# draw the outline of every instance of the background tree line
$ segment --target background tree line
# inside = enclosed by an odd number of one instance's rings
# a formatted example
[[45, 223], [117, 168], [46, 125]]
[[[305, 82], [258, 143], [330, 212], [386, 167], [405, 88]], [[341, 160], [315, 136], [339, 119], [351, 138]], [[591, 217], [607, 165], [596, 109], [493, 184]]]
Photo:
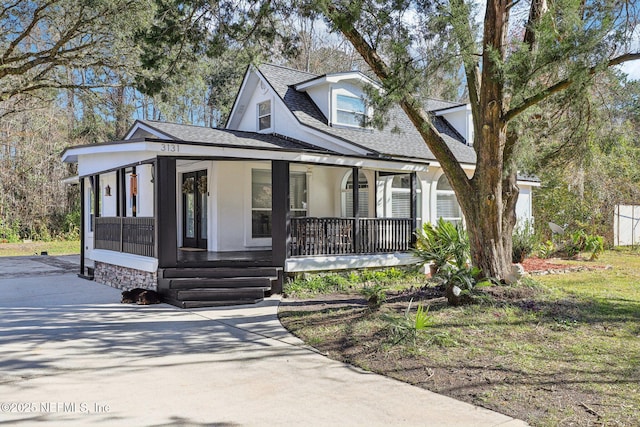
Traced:
[[[455, 101], [470, 100], [465, 64], [472, 56], [453, 41], [465, 25], [473, 29], [466, 33], [478, 39], [477, 23], [467, 12], [457, 10], [464, 2], [354, 2], [348, 11], [326, 8], [334, 2], [262, 2], [151, 0], [13, 0], [0, 8], [0, 239], [74, 237], [79, 223], [77, 190], [61, 181], [74, 173], [58, 160], [64, 147], [121, 139], [135, 118], [217, 126], [223, 125], [247, 64], [264, 60], [319, 74], [358, 69], [376, 78], [376, 73], [343, 33], [356, 25], [372, 46], [389, 63], [395, 77], [388, 84], [406, 84], [420, 100], [427, 96]], [[560, 96], [545, 98], [511, 123], [510, 132], [518, 135], [517, 169], [540, 176], [543, 185], [534, 195], [535, 216], [542, 233], [547, 221], [588, 226], [590, 232], [610, 236], [612, 208], [616, 203], [637, 203], [640, 198], [640, 88], [637, 81], [630, 81], [612, 67], [593, 75], [582, 75], [581, 85]], [[543, 19], [525, 17], [507, 31], [537, 45], [549, 43]], [[527, 56], [516, 60], [508, 72], [513, 83], [518, 75], [532, 75]], [[549, 24], [562, 38], [571, 33], [555, 20]], [[563, 45], [543, 54], [570, 56], [570, 49]], [[422, 28], [408, 38], [406, 21]], [[523, 16], [535, 9], [527, 5], [513, 10]], [[528, 90], [534, 90], [547, 75], [538, 75]], [[519, 52], [515, 36], [510, 46], [511, 58]], [[459, 21], [451, 22], [443, 19], [452, 10]], [[422, 20], [425, 10], [440, 19]], [[576, 36], [572, 43], [589, 42]], [[387, 102], [399, 100], [389, 95]]]

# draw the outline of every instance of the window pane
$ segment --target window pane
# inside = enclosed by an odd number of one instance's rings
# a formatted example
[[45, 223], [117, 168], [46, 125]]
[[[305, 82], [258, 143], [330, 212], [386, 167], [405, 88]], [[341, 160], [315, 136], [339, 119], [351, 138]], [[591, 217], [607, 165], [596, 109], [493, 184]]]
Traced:
[[445, 218], [461, 218], [460, 209], [454, 194], [437, 194], [437, 216]]
[[411, 205], [410, 200], [411, 196], [410, 192], [400, 192], [396, 191], [392, 193], [392, 218], [411, 218]]
[[268, 115], [259, 118], [259, 130], [269, 129], [271, 126], [271, 117], [272, 116]]
[[185, 217], [186, 223], [186, 238], [195, 238], [195, 195], [192, 191], [186, 194], [186, 219]]
[[337, 95], [337, 108], [340, 110], [345, 110], [353, 112], [357, 112], [363, 114], [365, 113], [365, 104], [363, 99], [359, 98], [346, 96], [342, 95]]
[[[368, 182], [363, 172], [359, 171], [358, 175], [359, 195], [359, 211], [360, 217], [369, 217], [369, 207], [368, 186]], [[343, 191], [345, 195], [345, 216], [350, 217], [354, 217], [353, 206], [353, 174], [351, 172], [346, 184], [346, 188]]]
[[258, 113], [259, 117], [265, 116], [266, 115], [270, 115], [271, 111], [271, 108], [270, 101], [266, 101], [259, 104], [258, 105]]
[[[368, 190], [359, 189], [359, 213], [360, 217], [369, 217], [369, 213], [368, 208], [369, 208], [368, 199]], [[345, 194], [345, 205], [346, 211], [345, 213], [347, 217], [354, 217], [353, 206], [353, 194], [351, 190], [348, 190]]]
[[271, 209], [272, 197], [271, 171], [265, 170], [257, 170], [255, 168], [252, 172], [252, 209]]
[[301, 210], [306, 210], [307, 204], [307, 196], [306, 173], [292, 173], [290, 176], [290, 201], [291, 209]]
[[410, 189], [410, 175], [408, 174], [403, 174], [401, 175], [396, 175], [393, 177], [392, 186], [393, 188], [397, 188]]
[[442, 175], [439, 179], [437, 185], [437, 190], [444, 190], [453, 191], [453, 189], [450, 184], [446, 176]]
[[337, 123], [342, 124], [362, 127], [364, 124], [364, 115], [356, 113], [338, 110], [337, 113]]
[[200, 193], [201, 201], [200, 205], [201, 207], [200, 211], [201, 217], [200, 215], [201, 232], [200, 239], [207, 239], [208, 235], [207, 227], [208, 221], [207, 222], [208, 213], [207, 209], [208, 205], [207, 196], [207, 192], [203, 193]]
[[271, 211], [252, 211], [252, 234], [253, 238], [267, 238], [271, 237], [271, 227], [272, 215]]

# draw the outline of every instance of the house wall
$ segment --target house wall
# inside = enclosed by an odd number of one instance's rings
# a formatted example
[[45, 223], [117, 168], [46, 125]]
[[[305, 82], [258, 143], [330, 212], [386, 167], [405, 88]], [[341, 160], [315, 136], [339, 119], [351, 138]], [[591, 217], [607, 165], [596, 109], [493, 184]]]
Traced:
[[[279, 97], [269, 86], [269, 85], [261, 80], [257, 85], [246, 104], [247, 106], [238, 124], [232, 129], [254, 132], [258, 131], [257, 114], [257, 105], [267, 100], [271, 100], [272, 106], [272, 127], [261, 132], [267, 133], [274, 133], [309, 143], [327, 149], [342, 152], [346, 154], [364, 154], [368, 151], [361, 149], [357, 149], [346, 143], [340, 146], [338, 142], [332, 142], [328, 141], [326, 135], [312, 129], [299, 126], [297, 122], [299, 120], [284, 105], [282, 101]], [[322, 96], [318, 95], [319, 100], [327, 110], [323, 112], [326, 116], [329, 106], [328, 95], [321, 100]], [[232, 123], [236, 123], [235, 117]]]
[[472, 122], [471, 111], [466, 108], [461, 108], [460, 110], [449, 113], [441, 114], [451, 125], [454, 129], [464, 137], [468, 144], [472, 144], [473, 142]]
[[[100, 216], [109, 217], [113, 217], [117, 215], [117, 203], [118, 199], [117, 194], [117, 174], [113, 171], [112, 173], [102, 174], [100, 176]], [[107, 186], [110, 187], [110, 195], [107, 194]]]
[[[215, 167], [218, 180], [212, 184], [217, 192], [217, 197], [212, 202], [216, 203], [212, 208], [217, 211], [217, 224], [213, 227], [217, 234], [214, 238], [217, 242], [218, 250], [223, 251], [245, 250], [245, 231], [247, 219], [251, 209], [251, 200], [246, 200], [250, 195], [250, 180], [251, 166], [266, 169], [271, 166], [267, 163], [216, 162]], [[261, 243], [264, 244], [270, 245], [270, 241]]]
[[137, 210], [137, 216], [142, 217], [154, 217], [154, 193], [153, 170], [153, 165], [149, 164], [145, 164], [137, 167], [138, 183]]
[[516, 206], [516, 213], [518, 220], [518, 225], [523, 225], [527, 223], [533, 224], [532, 197], [532, 187], [521, 184], [519, 185], [520, 189], [519, 194]]
[[100, 173], [106, 170], [110, 170], [141, 162], [151, 161], [156, 157], [156, 153], [141, 151], [125, 151], [121, 152], [112, 152], [94, 153], [86, 155], [78, 155], [78, 176], [84, 176], [91, 175]]
[[329, 116], [331, 102], [330, 99], [331, 95], [330, 91], [327, 90], [327, 86], [317, 86], [319, 87], [314, 87], [307, 90], [307, 94], [311, 97], [313, 101], [328, 120], [329, 120], [330, 114]]

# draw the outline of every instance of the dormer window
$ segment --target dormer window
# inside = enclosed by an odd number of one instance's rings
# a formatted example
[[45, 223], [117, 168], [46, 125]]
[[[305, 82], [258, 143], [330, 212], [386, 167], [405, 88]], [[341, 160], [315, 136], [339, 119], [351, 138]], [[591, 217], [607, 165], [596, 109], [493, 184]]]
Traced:
[[336, 95], [336, 124], [350, 126], [364, 127], [366, 110], [364, 99], [345, 95]]
[[258, 109], [258, 130], [260, 131], [270, 129], [272, 126], [272, 121], [271, 100], [266, 101], [262, 102], [257, 105]]

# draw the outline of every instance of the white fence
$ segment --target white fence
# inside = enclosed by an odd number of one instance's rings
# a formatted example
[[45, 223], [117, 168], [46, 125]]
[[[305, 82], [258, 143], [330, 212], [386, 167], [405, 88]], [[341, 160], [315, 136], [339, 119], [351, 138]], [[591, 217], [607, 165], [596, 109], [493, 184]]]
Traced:
[[614, 246], [634, 246], [640, 244], [640, 206], [636, 205], [617, 205], [615, 209], [614, 218]]

